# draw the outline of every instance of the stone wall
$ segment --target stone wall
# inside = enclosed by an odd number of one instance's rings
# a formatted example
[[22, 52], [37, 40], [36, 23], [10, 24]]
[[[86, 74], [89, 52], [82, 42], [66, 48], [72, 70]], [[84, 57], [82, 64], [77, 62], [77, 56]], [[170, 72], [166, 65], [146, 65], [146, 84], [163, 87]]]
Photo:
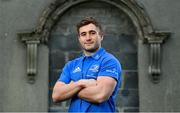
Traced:
[[0, 91], [1, 89], [0, 98], [0, 111], [7, 111], [5, 112], [16, 111], [18, 112], [23, 111], [47, 111], [48, 103], [48, 50], [46, 46], [40, 45], [38, 51], [39, 51], [38, 56], [39, 60], [38, 71], [35, 84], [30, 84], [27, 82], [26, 65], [26, 46], [22, 43], [20, 41], [17, 36], [17, 33], [23, 30], [31, 29], [35, 27], [41, 14], [43, 10], [51, 1], [33, 0], [28, 1], [20, 0], [1, 0], [0, 3]]
[[[18, 111], [16, 112], [25, 111], [48, 111], [48, 104], [49, 68], [49, 49], [47, 45], [39, 45], [38, 51], [38, 75], [37, 73], [35, 84], [30, 84], [27, 82], [26, 67], [26, 46], [22, 43], [20, 41], [17, 36], [17, 33], [23, 30], [31, 30], [35, 28], [43, 11], [52, 1], [44, 0], [0, 0], [0, 91], [1, 89], [0, 98], [0, 112], [7, 111]], [[180, 59], [179, 61], [180, 53], [180, 43], [180, 22], [178, 21], [180, 18], [180, 10], [179, 6], [180, 2], [179, 0], [135, 0], [144, 7], [150, 18], [155, 29], [162, 31], [168, 31], [172, 33], [171, 36], [162, 47], [162, 73], [160, 83], [155, 84], [150, 81], [148, 77], [149, 52], [148, 45], [142, 44], [142, 42], [138, 40], [138, 63], [137, 61], [138, 67], [139, 95], [139, 99], [140, 111], [180, 111], [180, 97], [179, 99], [180, 92], [180, 88], [179, 84], [180, 80]], [[99, 15], [98, 11], [96, 15]], [[132, 83], [132, 88], [134, 85]], [[112, 11], [112, 15], [114, 14]], [[62, 56], [58, 57], [61, 58]], [[134, 81], [135, 79], [131, 80]]]
[[162, 72], [161, 79], [159, 84], [154, 84], [150, 82], [147, 76], [148, 76], [148, 69], [147, 65], [148, 61], [146, 59], [148, 56], [147, 51], [146, 53], [147, 48], [143, 45], [140, 44], [139, 49], [140, 49], [139, 58], [139, 62], [143, 64], [144, 65], [139, 65], [139, 87], [140, 93], [139, 91], [140, 101], [140, 107], [141, 111], [180, 111], [180, 98], [179, 100], [180, 90], [179, 84], [180, 80], [180, 75], [179, 77], [180, 72], [179, 67], [180, 69], [180, 60], [178, 59], [180, 55], [180, 44], [179, 46], [180, 38], [180, 22], [178, 21], [180, 18], [180, 9], [179, 7], [180, 1], [176, 0], [172, 1], [168, 0], [137, 0], [142, 4], [143, 4], [146, 9], [146, 10], [149, 15], [153, 25], [156, 30], [164, 31], [168, 31], [171, 32], [171, 36], [162, 47]]

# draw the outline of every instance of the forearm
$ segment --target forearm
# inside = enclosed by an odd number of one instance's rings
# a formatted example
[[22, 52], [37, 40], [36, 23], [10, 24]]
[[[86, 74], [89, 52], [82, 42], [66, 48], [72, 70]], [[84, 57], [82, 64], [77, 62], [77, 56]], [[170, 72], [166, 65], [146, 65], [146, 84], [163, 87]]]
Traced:
[[98, 77], [97, 81], [97, 85], [84, 88], [85, 89], [81, 89], [78, 93], [78, 96], [83, 99], [90, 102], [97, 103], [101, 103], [109, 99], [109, 98], [112, 94], [116, 85], [116, 81], [113, 78], [109, 77]]
[[85, 88], [78, 92], [78, 95], [80, 98], [93, 103], [101, 103], [109, 98], [108, 94], [107, 96], [103, 88], [99, 86], [91, 86], [93, 87], [89, 87]]
[[54, 87], [53, 94], [52, 95], [54, 103], [55, 102], [62, 101], [66, 100], [70, 98], [79, 92], [82, 88], [77, 82], [72, 82], [68, 84], [63, 84], [62, 86], [62, 84], [58, 86], [58, 84]]

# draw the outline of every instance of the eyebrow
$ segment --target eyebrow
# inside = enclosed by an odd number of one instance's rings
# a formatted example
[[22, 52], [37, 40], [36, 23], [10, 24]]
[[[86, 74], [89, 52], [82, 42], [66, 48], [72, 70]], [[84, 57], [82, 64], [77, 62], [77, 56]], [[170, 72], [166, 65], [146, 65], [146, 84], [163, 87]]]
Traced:
[[[98, 32], [95, 30], [91, 30], [89, 31], [88, 32], [89, 33], [95, 32], [96, 33]], [[81, 31], [80, 35], [88, 33], [86, 32], [86, 31], [82, 32]]]
[[[94, 30], [89, 30], [91, 31], [87, 31], [90, 32], [97, 32]], [[81, 32], [80, 34], [87, 33], [85, 32]]]
[[88, 32], [97, 32], [95, 30], [91, 30]]

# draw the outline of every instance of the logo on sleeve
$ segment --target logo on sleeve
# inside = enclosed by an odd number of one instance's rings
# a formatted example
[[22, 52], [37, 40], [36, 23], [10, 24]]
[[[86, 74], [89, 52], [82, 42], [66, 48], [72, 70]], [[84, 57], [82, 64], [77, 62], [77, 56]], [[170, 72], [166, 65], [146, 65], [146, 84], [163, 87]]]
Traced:
[[112, 69], [107, 69], [106, 72], [115, 73], [113, 74], [118, 74], [117, 70], [114, 68]]
[[81, 71], [80, 67], [76, 67], [73, 71], [73, 73], [81, 72]]

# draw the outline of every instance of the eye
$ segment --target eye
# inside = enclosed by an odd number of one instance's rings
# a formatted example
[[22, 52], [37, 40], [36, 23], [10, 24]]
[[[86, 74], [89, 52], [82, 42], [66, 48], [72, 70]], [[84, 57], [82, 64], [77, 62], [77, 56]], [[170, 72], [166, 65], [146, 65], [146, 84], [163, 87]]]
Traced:
[[79, 35], [82, 36], [86, 36], [86, 34], [87, 33], [83, 32]]
[[91, 36], [92, 35], [95, 35], [96, 33], [96, 31], [90, 31]]

